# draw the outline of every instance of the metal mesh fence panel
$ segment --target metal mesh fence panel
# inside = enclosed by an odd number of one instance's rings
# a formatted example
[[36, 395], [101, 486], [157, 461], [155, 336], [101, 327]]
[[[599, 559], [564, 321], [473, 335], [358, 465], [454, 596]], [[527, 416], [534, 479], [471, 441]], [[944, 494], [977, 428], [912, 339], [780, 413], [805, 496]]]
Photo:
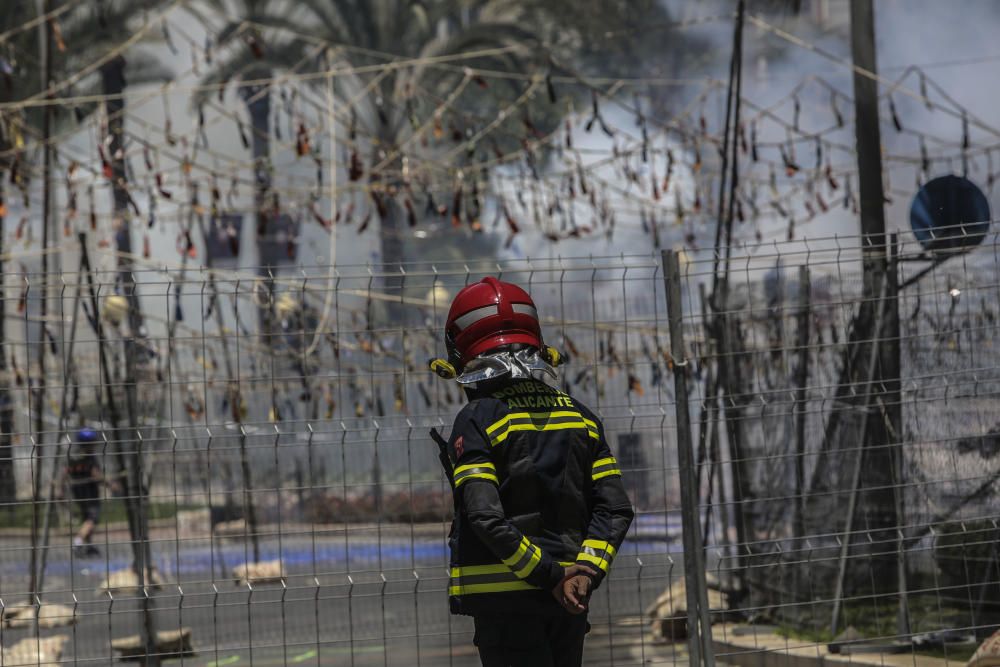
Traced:
[[[135, 294], [119, 273], [91, 269], [83, 251], [78, 272], [28, 276], [7, 291], [4, 394], [12, 416], [17, 496], [0, 507], [0, 594], [4, 617], [0, 646], [33, 645], [56, 648], [64, 664], [107, 664], [125, 654], [152, 654], [184, 664], [477, 665], [470, 618], [449, 615], [446, 598], [451, 491], [427, 431], [434, 426], [446, 433], [463, 400], [458, 387], [429, 373], [426, 360], [443, 352], [440, 334], [449, 300], [461, 286], [490, 274], [525, 286], [539, 305], [546, 341], [570, 355], [560, 384], [600, 416], [638, 514], [607, 582], [592, 600], [586, 662], [597, 666], [688, 662], [686, 581], [706, 588], [715, 661], [738, 664], [753, 650], [884, 650], [964, 655], [955, 642], [996, 628], [998, 583], [996, 482], [1000, 472], [996, 410], [997, 246], [993, 237], [973, 252], [936, 261], [906, 238], [894, 244], [884, 286], [872, 297], [859, 270], [863, 249], [856, 237], [732, 248], [723, 292], [718, 287], [715, 252], [677, 251], [683, 349], [672, 346], [661, 255], [559, 258], [478, 264], [412, 264], [386, 274], [362, 265], [277, 274], [199, 269], [134, 272]], [[682, 507], [699, 528], [705, 570], [697, 572], [682, 548]], [[691, 470], [678, 468], [678, 409], [690, 416]], [[83, 464], [99, 469], [104, 480], [89, 498], [73, 469]], [[691, 473], [696, 503], [682, 504], [680, 475]], [[80, 427], [94, 428], [99, 441], [83, 448], [74, 439]], [[73, 543], [87, 518], [96, 522], [90, 545]], [[684, 373], [688, 393], [674, 400], [677, 373]], [[38, 315], [44, 293], [49, 316]]]

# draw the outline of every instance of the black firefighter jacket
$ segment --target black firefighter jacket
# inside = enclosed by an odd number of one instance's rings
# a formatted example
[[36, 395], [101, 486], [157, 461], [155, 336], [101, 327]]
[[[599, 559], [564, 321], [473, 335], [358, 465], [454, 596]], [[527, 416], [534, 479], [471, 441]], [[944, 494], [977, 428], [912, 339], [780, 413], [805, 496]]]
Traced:
[[608, 446], [601, 423], [587, 408], [565, 393], [532, 379], [511, 381], [476, 394], [456, 417], [448, 447], [453, 469], [455, 515], [450, 536], [451, 562], [449, 594], [452, 613], [473, 615], [483, 613], [564, 614], [550, 592], [562, 579], [564, 567], [574, 563], [586, 564], [598, 573], [595, 588], [607, 573], [633, 519], [633, 510], [622, 484], [620, 469]]

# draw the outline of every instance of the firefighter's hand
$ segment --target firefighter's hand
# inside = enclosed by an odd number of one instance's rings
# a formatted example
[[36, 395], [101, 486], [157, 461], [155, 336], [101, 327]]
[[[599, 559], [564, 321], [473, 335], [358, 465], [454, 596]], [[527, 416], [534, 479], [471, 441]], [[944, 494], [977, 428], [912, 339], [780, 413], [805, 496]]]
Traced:
[[566, 611], [574, 615], [583, 613], [587, 610], [592, 586], [591, 576], [597, 576], [593, 570], [581, 565], [575, 564], [565, 568], [563, 580], [552, 591], [554, 597]]

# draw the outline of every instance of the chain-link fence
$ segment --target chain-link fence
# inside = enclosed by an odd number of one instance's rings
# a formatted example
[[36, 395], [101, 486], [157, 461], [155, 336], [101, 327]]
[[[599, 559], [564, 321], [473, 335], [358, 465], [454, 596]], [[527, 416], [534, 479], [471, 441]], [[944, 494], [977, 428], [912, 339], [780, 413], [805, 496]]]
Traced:
[[[1000, 293], [994, 237], [975, 251], [940, 262], [907, 241], [894, 244], [880, 279], [862, 276], [859, 238], [835, 238], [730, 249], [727, 257], [692, 249], [666, 255], [560, 258], [473, 264], [408, 265], [390, 273], [353, 265], [274, 275], [176, 267], [127, 273], [92, 270], [82, 243], [77, 272], [8, 279], [1, 404], [8, 407], [0, 478], [7, 481], [0, 511], [0, 591], [4, 664], [21, 664], [13, 649], [69, 664], [108, 664], [121, 655], [153, 653], [181, 664], [477, 665], [469, 618], [449, 616], [446, 594], [451, 495], [427, 430], [448, 428], [463, 399], [457, 386], [428, 372], [427, 359], [442, 354], [441, 329], [450, 297], [466, 283], [491, 274], [523, 285], [537, 302], [547, 340], [571, 356], [560, 383], [601, 417], [638, 514], [606, 584], [593, 599], [586, 662], [596, 666], [688, 662], [688, 650], [736, 664], [746, 648], [805, 646], [815, 653], [851, 626], [842, 650], [964, 651], [954, 643], [997, 625], [998, 582], [996, 481], [1000, 472], [994, 345]], [[73, 545], [86, 518], [98, 520], [90, 544]], [[688, 622], [704, 611], [705, 631], [685, 645]], [[99, 434], [90, 448], [70, 444], [84, 426]]]

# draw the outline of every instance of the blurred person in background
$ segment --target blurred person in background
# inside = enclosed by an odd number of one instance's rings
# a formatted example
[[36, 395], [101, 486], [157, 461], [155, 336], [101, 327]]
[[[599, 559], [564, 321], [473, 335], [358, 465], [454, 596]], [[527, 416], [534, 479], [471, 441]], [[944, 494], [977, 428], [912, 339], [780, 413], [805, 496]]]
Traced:
[[73, 540], [74, 553], [79, 557], [90, 557], [99, 555], [99, 551], [92, 543], [93, 533], [100, 519], [102, 501], [101, 486], [107, 486], [114, 494], [120, 490], [120, 486], [116, 481], [105, 477], [96, 454], [96, 445], [101, 440], [97, 432], [88, 428], [79, 430], [70, 446], [67, 464], [63, 469], [58, 485], [60, 491], [68, 485], [73, 499], [80, 513], [82, 523]]
[[622, 484], [620, 468], [610, 450], [600, 420], [581, 403], [554, 386], [560, 354], [543, 343], [538, 315], [531, 297], [518, 286], [487, 277], [457, 293], [448, 313], [445, 335], [448, 358], [431, 360], [431, 370], [460, 383], [470, 401], [456, 417], [448, 442], [432, 432], [442, 451], [442, 463], [453, 480], [455, 515], [449, 540], [451, 552], [449, 595], [451, 612], [474, 617], [475, 641], [483, 667], [575, 667], [581, 665], [590, 596], [603, 581], [633, 519], [633, 509]]

